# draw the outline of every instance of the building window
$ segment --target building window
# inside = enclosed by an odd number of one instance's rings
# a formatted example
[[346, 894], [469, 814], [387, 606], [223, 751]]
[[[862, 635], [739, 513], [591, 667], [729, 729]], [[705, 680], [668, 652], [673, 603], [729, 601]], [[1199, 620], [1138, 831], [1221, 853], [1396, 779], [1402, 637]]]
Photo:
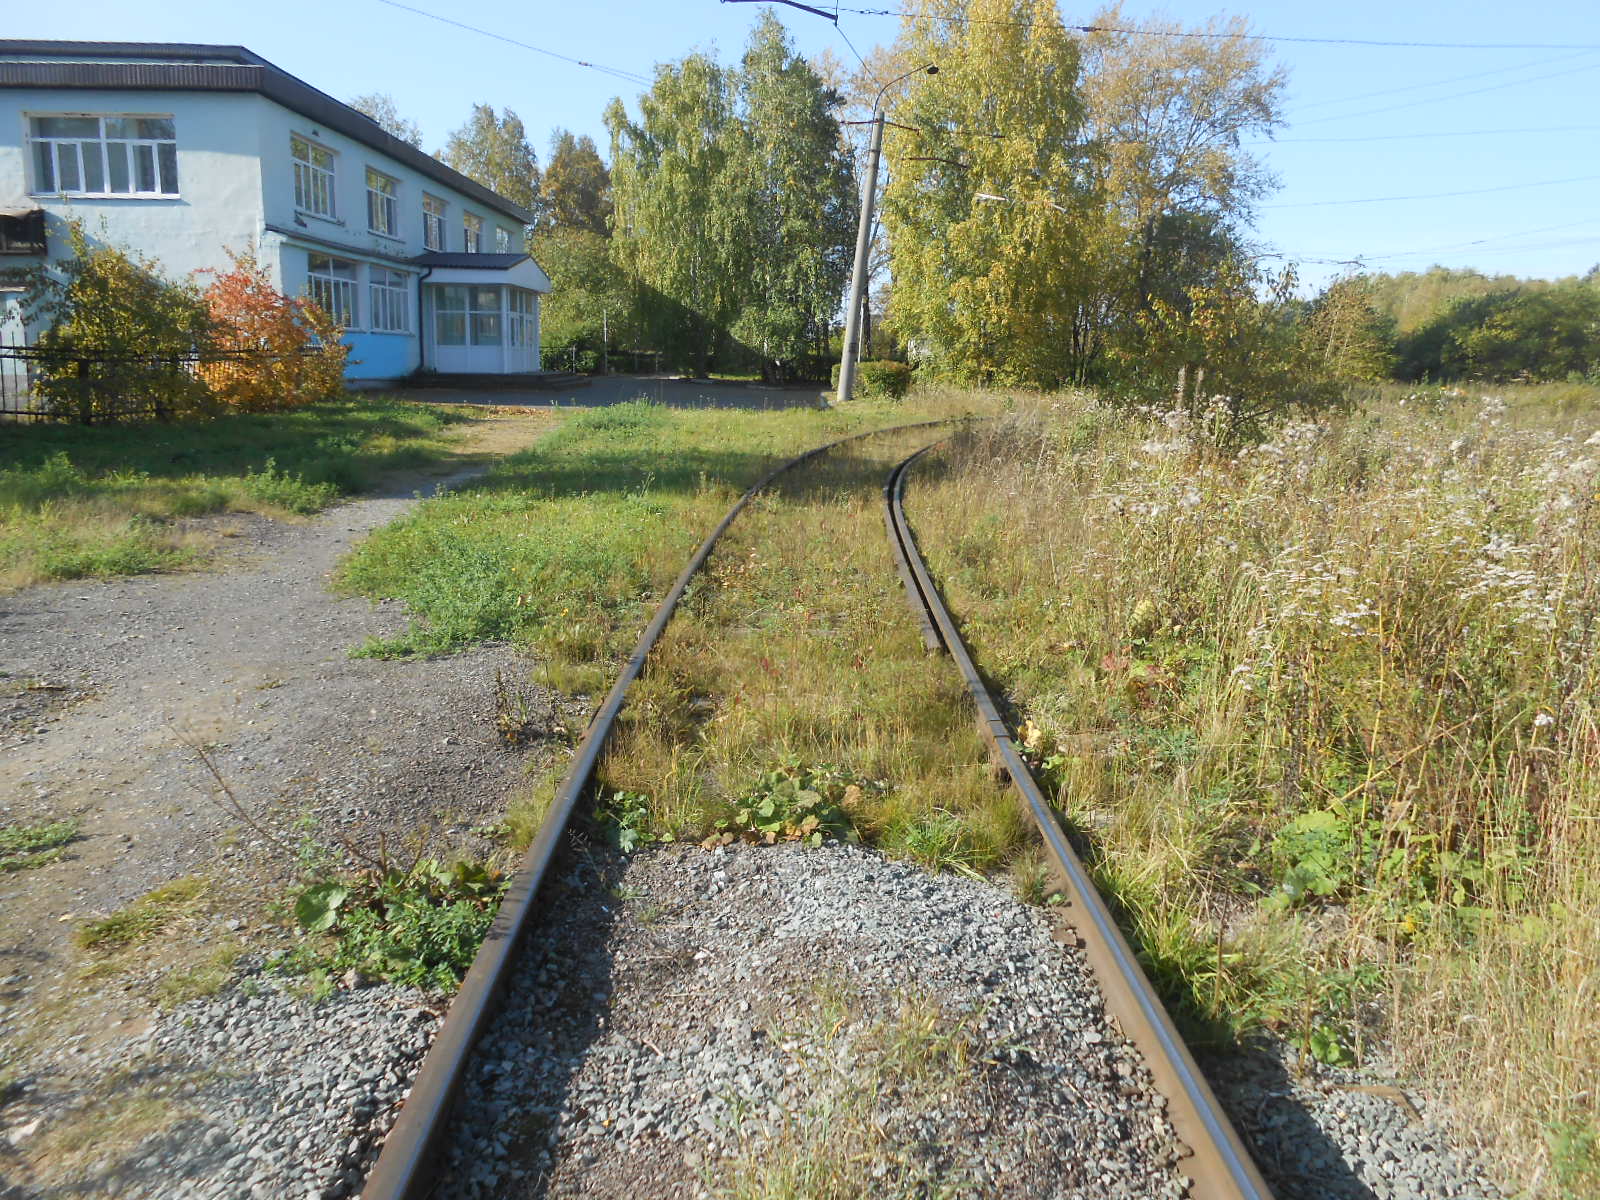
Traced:
[[496, 249], [498, 253], [504, 254], [510, 252], [511, 240], [511, 236], [510, 231], [503, 227], [497, 226], [495, 230], [496, 240]]
[[370, 304], [369, 308], [370, 328], [379, 331], [404, 332], [408, 329], [408, 278], [404, 273], [372, 265], [369, 269]]
[[442, 346], [499, 346], [502, 342], [500, 295], [500, 287], [442, 286], [436, 289], [436, 342]]
[[446, 202], [436, 197], [425, 194], [423, 198], [423, 240], [425, 249], [432, 251], [444, 251]]
[[356, 290], [357, 268], [355, 263], [319, 254], [308, 254], [307, 295], [341, 325], [348, 328], [357, 325]]
[[35, 192], [43, 194], [156, 196], [176, 197], [179, 193], [174, 123], [171, 117], [77, 115], [31, 117], [28, 124], [35, 172]]
[[367, 203], [369, 231], [389, 237], [398, 237], [398, 207], [397, 198], [398, 182], [368, 166], [366, 173]]
[[294, 177], [295, 207], [301, 211], [331, 218], [335, 217], [334, 156], [332, 152], [297, 136], [291, 136], [291, 143]]
[[507, 320], [507, 344], [516, 347], [529, 347], [537, 343], [537, 298], [535, 293], [529, 290], [512, 287], [508, 291]]
[[8, 213], [0, 212], [0, 255], [42, 255], [48, 252], [43, 209]]
[[464, 216], [464, 250], [468, 253], [480, 253], [482, 246], [483, 222], [481, 217], [467, 212]]

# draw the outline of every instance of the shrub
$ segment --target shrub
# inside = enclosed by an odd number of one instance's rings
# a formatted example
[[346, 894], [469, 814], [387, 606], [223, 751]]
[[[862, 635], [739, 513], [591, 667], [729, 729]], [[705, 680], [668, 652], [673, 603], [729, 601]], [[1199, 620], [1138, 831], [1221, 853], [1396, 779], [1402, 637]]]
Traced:
[[73, 255], [28, 276], [24, 307], [30, 319], [44, 317], [46, 326], [36, 342], [40, 350], [60, 352], [62, 359], [41, 364], [35, 387], [51, 410], [84, 421], [112, 419], [134, 412], [185, 416], [208, 409], [211, 400], [204, 385], [177, 364], [207, 340], [211, 324], [205, 305], [193, 285], [166, 280], [152, 261], [115, 246], [91, 243], [80, 221], [68, 222], [68, 241]]
[[[908, 364], [890, 360], [866, 360], [858, 363], [854, 395], [863, 398], [901, 399], [908, 394], [913, 368]], [[834, 390], [838, 387], [840, 368], [839, 364], [834, 364], [830, 378]]]
[[264, 411], [286, 408], [335, 397], [342, 389], [343, 371], [348, 349], [341, 341], [342, 329], [322, 308], [307, 300], [288, 297], [275, 289], [254, 255], [229, 252], [233, 269], [216, 273], [204, 296], [216, 339], [222, 349], [242, 351], [243, 355], [203, 363], [200, 373], [218, 401], [237, 411]]

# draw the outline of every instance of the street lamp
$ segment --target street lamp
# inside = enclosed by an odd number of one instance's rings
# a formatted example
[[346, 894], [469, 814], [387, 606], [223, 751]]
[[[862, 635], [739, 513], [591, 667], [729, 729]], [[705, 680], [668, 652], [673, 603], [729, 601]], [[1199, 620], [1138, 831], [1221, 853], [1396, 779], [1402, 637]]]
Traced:
[[919, 73], [935, 75], [940, 71], [937, 65], [929, 64], [905, 73], [880, 87], [873, 103], [867, 177], [863, 185], [859, 226], [848, 301], [837, 397], [838, 403], [847, 403], [851, 397], [856, 369], [855, 342], [859, 332], [861, 299], [864, 286], [877, 179], [883, 139], [884, 119], [880, 106], [885, 93], [892, 86]]

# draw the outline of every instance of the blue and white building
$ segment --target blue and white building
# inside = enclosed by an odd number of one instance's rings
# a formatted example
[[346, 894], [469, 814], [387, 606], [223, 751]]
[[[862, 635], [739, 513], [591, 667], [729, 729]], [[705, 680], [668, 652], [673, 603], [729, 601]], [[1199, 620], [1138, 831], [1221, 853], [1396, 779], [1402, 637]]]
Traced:
[[[393, 380], [421, 369], [448, 373], [501, 374], [539, 371], [539, 302], [551, 281], [524, 251], [524, 232], [534, 215], [388, 133], [369, 118], [240, 47], [169, 44], [0, 41], [0, 269], [67, 254], [64, 222], [79, 218], [89, 236], [137, 250], [173, 277], [229, 267], [228, 250], [253, 252], [284, 293], [314, 298], [346, 325], [351, 382]], [[13, 295], [0, 318], [0, 338], [19, 341], [27, 336]]]

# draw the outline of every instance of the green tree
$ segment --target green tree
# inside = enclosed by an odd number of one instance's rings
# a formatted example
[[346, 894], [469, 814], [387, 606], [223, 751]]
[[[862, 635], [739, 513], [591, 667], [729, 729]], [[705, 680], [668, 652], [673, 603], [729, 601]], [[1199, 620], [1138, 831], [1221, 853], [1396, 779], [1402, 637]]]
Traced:
[[536, 155], [528, 141], [523, 123], [514, 111], [505, 108], [498, 117], [491, 105], [475, 103], [467, 123], [450, 134], [445, 148], [437, 157], [456, 170], [516, 204], [535, 213], [539, 212], [541, 177]]
[[739, 258], [728, 234], [728, 203], [722, 191], [733, 112], [733, 92], [728, 73], [706, 54], [695, 53], [674, 64], [659, 66], [651, 89], [639, 98], [639, 120], [630, 119], [620, 100], [614, 100], [604, 116], [610, 133], [616, 261], [637, 281], [641, 327], [646, 340], [675, 365], [707, 372], [738, 311], [741, 289], [736, 269]]
[[1320, 338], [1306, 336], [1306, 324], [1296, 321], [1293, 270], [1267, 277], [1241, 259], [1225, 263], [1212, 283], [1191, 286], [1179, 303], [1157, 297], [1136, 318], [1139, 336], [1119, 350], [1126, 359], [1117, 390], [1122, 399], [1186, 412], [1218, 443], [1227, 445], [1261, 436], [1272, 420], [1290, 412], [1309, 412], [1341, 404], [1344, 392], [1321, 362]]
[[758, 22], [740, 68], [728, 69], [700, 52], [658, 69], [652, 88], [640, 98], [637, 121], [615, 100], [605, 115], [612, 139], [613, 259], [632, 279], [644, 338], [675, 364], [704, 372], [719, 361], [785, 373], [807, 348], [820, 346], [842, 290], [850, 241], [852, 176], [835, 112], [839, 96], [790, 47], [779, 24], [769, 16]]
[[1314, 357], [1331, 377], [1353, 382], [1373, 382], [1390, 377], [1394, 364], [1394, 324], [1392, 319], [1379, 312], [1371, 299], [1367, 280], [1363, 277], [1343, 277], [1329, 284], [1312, 304], [1306, 318], [1303, 335]]
[[1052, 0], [948, 0], [934, 7], [945, 15], [971, 20], [908, 21], [902, 35], [906, 61], [937, 63], [940, 74], [912, 76], [895, 118], [918, 132], [895, 131], [889, 150], [892, 175], [885, 191], [883, 221], [892, 251], [893, 279], [888, 318], [917, 354], [945, 371], [980, 378], [1050, 385], [1081, 374], [1079, 324], [1091, 304], [1097, 263], [1091, 251], [1100, 211], [1083, 175], [1085, 110], [1077, 86], [1081, 58]]
[[568, 130], [558, 128], [552, 132], [550, 153], [541, 183], [542, 213], [546, 229], [583, 230], [605, 237], [609, 236], [612, 205], [610, 175], [591, 138], [587, 134], [577, 138]]
[[1545, 381], [1600, 375], [1600, 287], [1575, 278], [1546, 283], [1533, 281], [1514, 291], [1478, 324], [1457, 334], [1469, 373], [1476, 378], [1501, 381], [1520, 379]]
[[553, 292], [541, 304], [541, 342], [546, 357], [556, 364], [567, 350], [576, 349], [582, 357], [598, 364], [603, 347], [636, 347], [641, 335], [635, 326], [637, 299], [630, 277], [613, 261], [611, 240], [590, 229], [558, 227], [535, 234], [530, 243], [531, 252], [553, 281]]
[[825, 352], [831, 320], [848, 279], [855, 217], [853, 166], [835, 113], [842, 99], [792, 47], [778, 18], [767, 10], [753, 27], [738, 79], [739, 120], [734, 128], [726, 182], [731, 230], [744, 260], [740, 274], [747, 285], [732, 331], [738, 340], [758, 353], [765, 371], [784, 378], [806, 354]]
[[421, 149], [423, 139], [420, 127], [414, 122], [400, 114], [392, 96], [386, 93], [367, 93], [348, 100], [348, 105], [374, 120], [384, 131], [416, 148]]

